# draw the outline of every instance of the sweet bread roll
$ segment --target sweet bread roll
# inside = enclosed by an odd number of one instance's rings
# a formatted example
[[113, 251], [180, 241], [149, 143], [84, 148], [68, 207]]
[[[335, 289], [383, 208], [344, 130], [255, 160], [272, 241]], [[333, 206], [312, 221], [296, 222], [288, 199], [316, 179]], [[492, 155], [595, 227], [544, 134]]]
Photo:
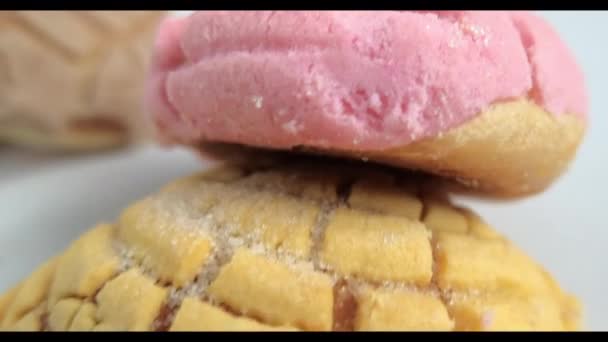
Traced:
[[529, 195], [544, 190], [564, 172], [576, 154], [587, 127], [588, 100], [582, 72], [568, 48], [549, 24], [528, 12], [465, 12], [353, 11], [203, 12], [183, 18], [173, 18], [164, 22], [157, 38], [146, 103], [154, 117], [158, 134], [164, 143], [204, 147], [208, 143], [222, 143], [281, 150], [298, 150], [374, 161], [445, 176], [481, 193], [505, 196]]
[[41, 149], [64, 150], [87, 150], [114, 147], [147, 137], [152, 128], [142, 109], [143, 86], [155, 34], [159, 23], [165, 12], [149, 11], [22, 11], [12, 12], [8, 11], [0, 14], [0, 142], [22, 145]]
[[0, 298], [0, 330], [154, 331], [323, 330], [580, 330], [581, 310], [578, 300], [562, 290], [551, 275], [471, 210], [452, 204], [437, 188], [427, 187], [416, 178], [378, 168], [367, 168], [363, 165], [301, 159], [289, 163], [227, 164], [220, 168], [179, 179], [125, 209], [115, 222], [101, 224], [91, 229]]

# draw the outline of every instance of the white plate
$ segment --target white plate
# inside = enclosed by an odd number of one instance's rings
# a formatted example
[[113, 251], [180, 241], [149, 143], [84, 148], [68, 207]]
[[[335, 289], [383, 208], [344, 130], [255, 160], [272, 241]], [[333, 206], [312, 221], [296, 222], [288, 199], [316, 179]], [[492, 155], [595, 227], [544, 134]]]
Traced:
[[[608, 145], [608, 98], [605, 93], [608, 71], [605, 64], [608, 59], [608, 47], [597, 39], [608, 34], [608, 14], [600, 11], [591, 13], [569, 12], [548, 12], [542, 13], [554, 23], [581, 62], [586, 73], [591, 94], [591, 128], [577, 158], [570, 171], [544, 194], [514, 203], [486, 203], [470, 200], [464, 201], [555, 275], [563, 287], [580, 297], [584, 303], [586, 328], [592, 330], [608, 330], [608, 251], [608, 169], [606, 149]], [[192, 154], [180, 150], [164, 151], [153, 147], [94, 156], [66, 157], [37, 156], [20, 151], [0, 149], [0, 292], [27, 275], [42, 261], [60, 251], [83, 231], [100, 221], [112, 221], [126, 205], [175, 178], [204, 168], [206, 164], [196, 159]]]

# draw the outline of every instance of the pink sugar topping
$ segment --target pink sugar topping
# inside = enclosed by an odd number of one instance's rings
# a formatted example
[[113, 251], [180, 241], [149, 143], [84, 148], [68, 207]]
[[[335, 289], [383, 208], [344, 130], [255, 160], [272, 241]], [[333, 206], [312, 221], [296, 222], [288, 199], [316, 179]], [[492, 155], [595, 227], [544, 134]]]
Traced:
[[207, 12], [203, 11], [184, 18], [172, 18], [165, 21], [157, 37], [154, 60], [147, 86], [146, 103], [154, 117], [163, 141], [170, 143], [192, 144], [202, 140], [237, 143], [277, 148], [288, 148], [299, 145], [352, 150], [372, 150], [402, 146], [418, 139], [434, 136], [465, 123], [493, 103], [528, 97], [554, 115], [573, 114], [586, 121], [588, 107], [583, 75], [573, 56], [554, 30], [543, 20], [527, 12], [400, 12], [396, 11], [316, 12]]

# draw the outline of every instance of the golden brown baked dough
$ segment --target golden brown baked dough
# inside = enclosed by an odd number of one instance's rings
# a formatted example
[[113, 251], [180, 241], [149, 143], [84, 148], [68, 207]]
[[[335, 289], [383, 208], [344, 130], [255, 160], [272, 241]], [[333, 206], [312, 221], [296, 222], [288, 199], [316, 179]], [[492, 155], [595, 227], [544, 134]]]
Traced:
[[418, 142], [405, 147], [369, 154], [369, 158], [394, 165], [411, 167], [454, 179], [475, 190], [497, 195], [512, 196], [533, 194], [542, 191], [552, 184], [567, 168], [575, 155], [584, 135], [585, 125], [578, 117], [571, 115], [554, 116], [535, 104], [525, 100], [497, 104], [485, 111], [477, 118], [439, 137]]

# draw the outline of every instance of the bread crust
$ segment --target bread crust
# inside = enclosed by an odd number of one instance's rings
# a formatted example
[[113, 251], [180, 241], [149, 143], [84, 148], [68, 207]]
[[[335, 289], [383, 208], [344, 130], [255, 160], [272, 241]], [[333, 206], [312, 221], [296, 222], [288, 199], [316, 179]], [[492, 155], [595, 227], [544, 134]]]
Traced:
[[[452, 185], [454, 190], [485, 196], [510, 198], [534, 195], [545, 190], [566, 171], [576, 154], [586, 132], [586, 123], [574, 115], [553, 115], [529, 100], [514, 100], [494, 104], [471, 120], [454, 129], [435, 137], [421, 140], [401, 147], [378, 151], [349, 151], [330, 149], [321, 149], [302, 146], [295, 149], [300, 152], [329, 155], [379, 163], [403, 169], [412, 170], [438, 176]], [[256, 148], [227, 144], [203, 143], [197, 147], [206, 156], [221, 158], [236, 158], [239, 154], [260, 152]]]

